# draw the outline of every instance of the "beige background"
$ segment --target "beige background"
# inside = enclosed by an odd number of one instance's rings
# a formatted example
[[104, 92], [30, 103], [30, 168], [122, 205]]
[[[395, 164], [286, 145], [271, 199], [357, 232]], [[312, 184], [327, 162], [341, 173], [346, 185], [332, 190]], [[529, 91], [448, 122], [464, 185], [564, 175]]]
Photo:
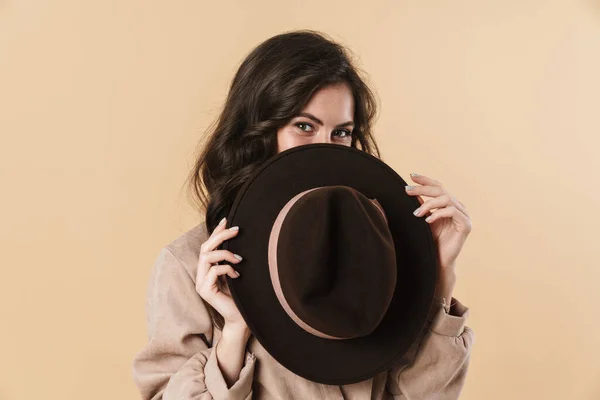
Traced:
[[352, 48], [383, 104], [375, 131], [386, 162], [408, 181], [410, 171], [438, 178], [470, 211], [474, 228], [458, 260], [459, 280], [454, 294], [472, 309], [469, 323], [477, 335], [463, 399], [600, 399], [600, 305], [598, 255], [600, 144], [600, 3], [591, 1], [416, 1], [237, 1], [24, 1], [0, 1], [0, 164], [1, 170], [0, 399], [138, 399], [131, 377], [130, 361], [145, 343], [144, 297], [151, 266], [160, 248], [198, 222], [182, 186], [200, 136], [218, 112], [236, 68], [248, 51], [271, 35], [297, 28], [321, 29]]

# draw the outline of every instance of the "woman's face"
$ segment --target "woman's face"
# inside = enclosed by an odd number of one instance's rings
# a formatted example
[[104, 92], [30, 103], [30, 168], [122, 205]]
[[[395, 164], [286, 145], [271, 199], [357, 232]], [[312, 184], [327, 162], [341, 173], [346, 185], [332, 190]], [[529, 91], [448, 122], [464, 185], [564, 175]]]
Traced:
[[293, 147], [306, 144], [321, 143], [330, 143], [350, 146], [354, 125], [353, 121], [354, 109], [354, 99], [349, 87], [345, 82], [323, 88], [315, 92], [306, 106], [301, 113], [293, 118], [284, 126], [277, 131], [278, 153]]

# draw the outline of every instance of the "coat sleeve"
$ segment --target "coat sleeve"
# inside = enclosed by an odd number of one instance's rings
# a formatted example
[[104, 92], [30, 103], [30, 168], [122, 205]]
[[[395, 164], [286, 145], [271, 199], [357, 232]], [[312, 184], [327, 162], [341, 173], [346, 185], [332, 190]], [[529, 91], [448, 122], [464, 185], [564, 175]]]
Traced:
[[132, 367], [133, 380], [139, 391], [143, 400], [187, 400], [226, 399], [233, 400], [252, 399], [252, 383], [256, 357], [246, 349], [244, 362], [239, 378], [231, 387], [227, 386], [217, 362], [216, 353], [209, 345], [207, 338], [213, 338], [213, 325], [207, 309], [195, 288], [195, 283], [183, 264], [166, 246], [161, 251], [155, 262], [148, 285], [146, 301], [146, 320], [148, 332], [148, 341], [144, 348], [134, 357]]
[[435, 303], [430, 310], [426, 327], [417, 341], [402, 361], [389, 370], [386, 386], [387, 391], [397, 400], [418, 400], [440, 399], [449, 400], [458, 399], [465, 383], [470, 359], [471, 348], [475, 340], [474, 332], [465, 324], [470, 310], [455, 298], [452, 298], [452, 306], [449, 313], [445, 311], [441, 304]]

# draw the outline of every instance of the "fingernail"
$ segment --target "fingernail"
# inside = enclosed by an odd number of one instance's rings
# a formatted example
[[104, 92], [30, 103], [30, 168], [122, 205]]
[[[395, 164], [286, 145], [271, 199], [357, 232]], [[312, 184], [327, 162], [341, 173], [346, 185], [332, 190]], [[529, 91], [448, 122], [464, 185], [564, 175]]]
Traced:
[[420, 210], [420, 208], [417, 208], [413, 213], [415, 216], [419, 214]]
[[241, 261], [243, 259], [242, 256], [238, 255], [239, 254], [234, 254], [234, 257]]
[[226, 218], [223, 218], [219, 223], [219, 225], [222, 225], [226, 220]]
[[237, 277], [241, 276], [240, 275], [240, 273], [236, 271], [234, 271], [234, 275]]
[[417, 173], [411, 173], [410, 175], [413, 177], [416, 177], [421, 176]]
[[228, 229], [233, 231], [235, 230], [239, 230], [239, 226], [233, 226], [235, 227], [231, 227]]
[[414, 187], [415, 186], [406, 185], [405, 187], [407, 191], [409, 191], [413, 189]]

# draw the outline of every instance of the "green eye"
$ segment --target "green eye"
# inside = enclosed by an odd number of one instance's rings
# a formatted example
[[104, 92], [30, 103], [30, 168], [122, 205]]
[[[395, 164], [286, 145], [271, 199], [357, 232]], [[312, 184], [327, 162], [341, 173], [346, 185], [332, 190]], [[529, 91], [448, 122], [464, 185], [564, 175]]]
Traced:
[[301, 128], [300, 126], [303, 125], [310, 126], [311, 128], [313, 127], [309, 124], [304, 122], [299, 122], [301, 123], [296, 123], [295, 126], [299, 127], [301, 130], [306, 132], [306, 130]]

